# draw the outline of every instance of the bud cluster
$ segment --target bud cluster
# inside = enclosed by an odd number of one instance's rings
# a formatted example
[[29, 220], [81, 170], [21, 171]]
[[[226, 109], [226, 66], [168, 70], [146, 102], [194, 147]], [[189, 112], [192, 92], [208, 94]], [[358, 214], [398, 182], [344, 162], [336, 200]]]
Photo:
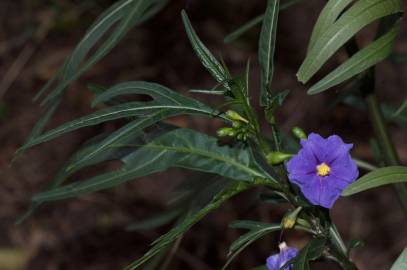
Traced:
[[249, 138], [251, 131], [251, 126], [248, 120], [243, 117], [238, 113], [234, 111], [230, 110], [228, 110], [225, 114], [228, 119], [232, 121], [232, 127], [225, 127], [221, 128], [217, 131], [217, 135], [220, 137], [224, 137], [228, 136], [230, 137], [234, 137], [239, 140], [244, 141], [245, 141]]

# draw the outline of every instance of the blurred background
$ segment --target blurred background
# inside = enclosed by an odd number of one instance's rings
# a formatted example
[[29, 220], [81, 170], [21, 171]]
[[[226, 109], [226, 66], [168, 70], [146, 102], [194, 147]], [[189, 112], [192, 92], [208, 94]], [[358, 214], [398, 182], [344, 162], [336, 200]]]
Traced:
[[[177, 168], [117, 188], [43, 206], [23, 225], [14, 225], [15, 221], [29, 206], [31, 196], [45, 188], [57, 170], [81, 143], [101, 131], [111, 131], [118, 127], [118, 123], [110, 123], [80, 130], [28, 151], [10, 167], [10, 162], [16, 149], [22, 144], [42, 111], [39, 105], [31, 101], [36, 92], [52, 77], [97, 16], [115, 1], [109, 0], [4, 0], [0, 2], [0, 270], [107, 269], [119, 269], [147, 251], [149, 243], [168, 230], [169, 226], [157, 229], [135, 232], [125, 231], [128, 225], [166, 210], [172, 189], [180, 182], [190, 179], [194, 174]], [[132, 80], [155, 81], [188, 95], [188, 88], [212, 88], [215, 84], [194, 54], [184, 32], [180, 14], [181, 9], [186, 9], [199, 36], [216, 56], [221, 56], [235, 75], [244, 73], [246, 60], [251, 58], [251, 90], [256, 102], [259, 85], [259, 69], [256, 61], [259, 27], [254, 28], [232, 44], [223, 44], [224, 36], [248, 20], [262, 13], [266, 1], [222, 0], [174, 0], [157, 16], [131, 31], [118, 47], [71, 86], [50, 127], [89, 113], [93, 94], [85, 87], [89, 83], [111, 86], [116, 83]], [[325, 136], [335, 133], [354, 145], [353, 156], [375, 162], [368, 140], [374, 135], [365, 110], [337, 102], [337, 98], [345, 92], [342, 86], [317, 96], [307, 96], [305, 87], [296, 81], [295, 74], [304, 57], [307, 41], [324, 0], [309, 0], [281, 12], [278, 30], [277, 55], [274, 88], [281, 90], [288, 89], [292, 90], [283, 108], [278, 111], [277, 119], [283, 130], [287, 132], [296, 125]], [[360, 239], [365, 241], [366, 246], [353, 252], [352, 257], [360, 269], [388, 269], [407, 242], [406, 219], [391, 187], [384, 187], [349, 198], [341, 198], [332, 209], [332, 217], [346, 241]], [[250, 191], [238, 196], [207, 217], [184, 236], [169, 269], [191, 269], [202, 270], [219, 269], [225, 261], [230, 243], [243, 232], [227, 228], [229, 223], [237, 219], [252, 219], [268, 222], [279, 222], [287, 206], [260, 203]], [[379, 65], [377, 72], [377, 86], [380, 98], [386, 105], [397, 107], [407, 97], [407, 65], [388, 61]], [[275, 234], [256, 242], [238, 257], [229, 269], [247, 269], [264, 263], [267, 256], [277, 251], [277, 245], [280, 235]], [[213, 135], [220, 124], [197, 118], [180, 117], [169, 120], [175, 125], [192, 127]], [[407, 145], [406, 132], [392, 121], [389, 127], [403, 164], [407, 163]], [[306, 235], [285, 232], [283, 237], [290, 245], [300, 247], [307, 241]], [[395, 49], [399, 53], [407, 52], [407, 25], [404, 21]], [[215, 106], [222, 100], [197, 94], [195, 97]], [[326, 66], [327, 71], [346, 57], [340, 53]], [[361, 43], [367, 43], [372, 34], [364, 32], [359, 36]], [[336, 269], [334, 265], [325, 265], [319, 269]], [[118, 164], [106, 164], [106, 168]]]

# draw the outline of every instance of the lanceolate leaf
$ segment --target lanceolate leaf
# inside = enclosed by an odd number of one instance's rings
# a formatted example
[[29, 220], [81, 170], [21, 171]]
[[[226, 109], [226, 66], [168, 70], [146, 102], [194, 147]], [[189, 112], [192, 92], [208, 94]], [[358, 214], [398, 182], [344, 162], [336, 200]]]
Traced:
[[393, 265], [390, 270], [403, 270], [407, 269], [407, 246], [400, 255], [396, 261]]
[[395, 118], [403, 114], [405, 114], [407, 117], [407, 98], [403, 103], [392, 116], [393, 117]]
[[[229, 43], [235, 40], [245, 33], [246, 32], [258, 24], [262, 22], [265, 15], [263, 14], [252, 19], [241, 26], [237, 29], [232, 32], [225, 37], [224, 40], [225, 43]], [[283, 0], [281, 4], [279, 6], [279, 10], [284, 10], [304, 0]]]
[[[152, 15], [151, 10], [157, 11], [167, 2], [162, 0], [127, 0], [118, 2], [94, 24], [79, 44], [72, 55], [68, 60], [61, 74], [61, 80], [53, 91], [44, 99], [43, 103], [53, 100], [56, 96], [60, 95], [71, 82], [77, 79], [86, 71], [113, 49], [118, 43], [133, 26], [144, 21], [144, 20]], [[112, 27], [117, 21], [118, 23], [110, 35], [88, 60], [84, 60], [90, 51], [96, 44]], [[157, 5], [159, 8], [155, 8]]]
[[[48, 186], [48, 190], [56, 189], [60, 186], [71, 176], [82, 168], [103, 162], [113, 160], [120, 160], [137, 149], [137, 146], [128, 147], [112, 147], [103, 149], [103, 151], [98, 151], [98, 155], [92, 157], [86, 160], [86, 162], [78, 163], [79, 160], [88, 153], [92, 153], [99, 144], [109, 137], [107, 134], [102, 134], [96, 136], [87, 142], [78, 150], [77, 150], [60, 170]], [[175, 129], [175, 127], [167, 124], [160, 124], [153, 131], [146, 133], [141, 130], [131, 133], [131, 135], [120, 141], [124, 144], [142, 145], [165, 133]], [[29, 209], [15, 222], [21, 223], [33, 213], [41, 204], [41, 202], [33, 202]]]
[[[113, 134], [102, 143], [103, 147], [108, 147], [113, 143], [135, 130], [145, 128], [163, 119], [177, 115], [184, 114], [199, 114], [209, 116], [216, 116], [217, 114], [215, 110], [200, 102], [194, 99], [183, 96], [167, 88], [154, 83], [140, 82], [130, 82], [116, 86], [109, 90], [107, 90], [95, 99], [95, 102], [105, 102], [119, 95], [132, 93], [137, 94], [143, 94], [151, 96], [154, 100], [147, 102], [129, 102], [102, 109], [91, 114], [72, 121], [46, 132], [29, 141], [21, 147], [19, 151], [29, 148], [33, 146], [53, 139], [66, 133], [85, 127], [121, 118], [136, 117], [140, 117], [119, 130]], [[98, 152], [96, 152], [89, 155], [94, 155]]]
[[318, 40], [326, 29], [334, 23], [338, 18], [338, 17], [344, 10], [353, 0], [330, 0], [325, 6], [321, 12], [316, 23], [312, 33], [308, 47], [308, 52], [314, 45], [316, 40]]
[[[32, 135], [38, 135], [52, 117], [58, 106], [59, 100], [67, 86], [72, 82], [78, 78], [107, 54], [114, 48], [131, 28], [149, 18], [157, 12], [166, 4], [167, 0], [120, 0], [103, 13], [89, 29], [86, 34], [78, 44], [73, 52], [67, 59], [64, 64], [58, 71], [56, 75], [50, 80], [46, 84], [39, 92], [34, 99], [40, 98], [48, 89], [54, 86], [53, 90], [49, 94], [41, 104], [46, 104], [46, 110], [44, 115], [34, 127], [35, 131]], [[27, 141], [33, 138], [31, 135]], [[91, 55], [92, 49], [94, 51]]]
[[251, 186], [245, 183], [234, 183], [223, 191], [214, 196], [211, 202], [201, 209], [196, 212], [185, 218], [185, 220], [172, 229], [170, 231], [153, 242], [152, 248], [139, 259], [134, 262], [122, 270], [132, 270], [138, 268], [152, 258], [161, 251], [181, 236], [185, 232], [204, 217], [210, 212], [216, 209], [224, 202], [233, 196], [251, 187]]
[[[280, 230], [281, 228], [280, 224], [270, 224], [252, 221], [248, 221], [250, 224], [250, 231], [247, 233], [241, 236], [231, 244], [228, 259], [222, 269], [223, 270], [227, 269], [227, 268], [237, 255], [239, 255], [244, 249], [257, 240], [270, 233], [276, 231]], [[238, 223], [242, 223], [245, 221], [241, 221]], [[237, 226], [236, 222], [234, 225]]]
[[403, 182], [407, 182], [407, 167], [403, 166], [389, 166], [391, 167], [386, 167], [378, 169], [369, 173], [365, 175], [349, 186], [343, 191], [342, 196], [348, 196], [370, 189], [384, 185], [389, 184]]
[[[316, 39], [309, 51], [297, 74], [299, 81], [306, 83], [338, 49], [342, 46], [351, 38], [364, 27], [378, 19], [382, 18], [389, 15], [402, 12], [401, 4], [401, 0], [358, 0], [348, 9], [331, 25], [325, 29], [321, 29], [321, 33], [318, 39]], [[338, 6], [338, 8], [343, 9], [343, 6]]]
[[216, 81], [224, 85], [225, 89], [229, 89], [228, 82], [231, 78], [228, 73], [224, 68], [218, 61], [205, 46], [199, 38], [196, 33], [192, 26], [188, 17], [185, 11], [183, 9], [182, 13], [182, 17], [185, 29], [191, 44], [195, 52], [204, 66], [210, 73], [214, 77]]
[[315, 238], [310, 241], [298, 254], [292, 261], [293, 265], [292, 269], [295, 270], [308, 270], [310, 269], [309, 264], [309, 262], [316, 259], [320, 257], [324, 249], [326, 243], [326, 239], [322, 238]]
[[261, 69], [261, 93], [260, 102], [262, 106], [267, 106], [267, 101], [270, 95], [271, 85], [274, 69], [274, 55], [276, 39], [277, 26], [279, 7], [279, 0], [268, 0], [268, 4], [263, 21], [262, 28], [260, 36], [259, 45], [259, 61]]
[[333, 71], [309, 89], [308, 94], [316, 94], [324, 91], [364, 71], [385, 59], [392, 51], [394, 41], [397, 35], [399, 28], [399, 23], [397, 23], [390, 31], [354, 55], [348, 60]]
[[[234, 149], [227, 146], [217, 146], [217, 139], [198, 132], [187, 129], [178, 129], [167, 133], [162, 136], [143, 146], [133, 153], [123, 158], [124, 166], [120, 170], [107, 173], [82, 181], [71, 184], [39, 194], [33, 197], [33, 201], [47, 201], [58, 200], [77, 196], [83, 194], [113, 187], [130, 180], [165, 170], [171, 167], [179, 167], [216, 174], [235, 180], [251, 182], [258, 178], [268, 179], [275, 181], [256, 163], [252, 154], [249, 150], [241, 149]], [[117, 147], [121, 147], [126, 146], [118, 144]]]

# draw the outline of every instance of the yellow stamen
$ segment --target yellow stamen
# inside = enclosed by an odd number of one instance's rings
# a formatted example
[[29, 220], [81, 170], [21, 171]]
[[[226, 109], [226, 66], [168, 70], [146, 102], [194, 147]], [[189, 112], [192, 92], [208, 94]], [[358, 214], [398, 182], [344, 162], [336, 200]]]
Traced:
[[325, 176], [329, 175], [331, 169], [326, 163], [322, 163], [316, 167], [318, 175], [321, 176]]

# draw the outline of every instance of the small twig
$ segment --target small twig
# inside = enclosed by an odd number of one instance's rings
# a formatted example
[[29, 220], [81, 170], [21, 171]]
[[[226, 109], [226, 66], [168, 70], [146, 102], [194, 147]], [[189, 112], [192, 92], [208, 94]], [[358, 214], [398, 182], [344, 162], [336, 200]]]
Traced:
[[36, 49], [36, 46], [33, 44], [30, 44], [26, 45], [12, 65], [9, 69], [4, 76], [2, 81], [0, 83], [0, 98], [4, 97], [3, 96], [7, 91], [19, 75], [21, 71], [28, 61], [32, 56]]
[[377, 169], [378, 167], [365, 161], [358, 159], [354, 158], [353, 160], [354, 160], [358, 167], [364, 169], [368, 171], [372, 171]]
[[46, 37], [49, 31], [51, 25], [52, 17], [54, 16], [47, 16], [46, 19], [41, 22], [38, 28], [38, 32], [37, 30], [34, 34], [34, 43], [27, 44], [22, 50], [17, 58], [6, 73], [0, 83], [0, 100], [11, 86], [17, 78], [21, 72], [24, 67], [35, 52], [37, 48], [39, 43]]

